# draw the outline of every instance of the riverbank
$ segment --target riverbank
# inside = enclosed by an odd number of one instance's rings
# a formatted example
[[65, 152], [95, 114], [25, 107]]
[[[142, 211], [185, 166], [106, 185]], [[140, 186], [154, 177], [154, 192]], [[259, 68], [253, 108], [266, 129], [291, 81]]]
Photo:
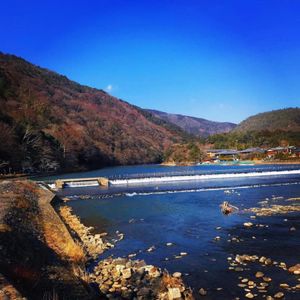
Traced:
[[[1, 203], [0, 212], [0, 245], [1, 249], [0, 264], [1, 273], [5, 280], [21, 295], [27, 299], [48, 299], [47, 297], [70, 299], [93, 299], [93, 292], [81, 278], [75, 275], [75, 269], [84, 269], [85, 257], [80, 245], [76, 243], [63, 223], [53, 208], [50, 202], [55, 201], [54, 195], [49, 191], [29, 181], [1, 181], [0, 186]], [[7, 291], [3, 288], [2, 293], [7, 296]]]
[[215, 163], [205, 162], [206, 163], [185, 162], [175, 163], [177, 162], [164, 162], [159, 165], [164, 166], [170, 167], [179, 166], [187, 166], [208, 165], [234, 165], [232, 166], [241, 165], [239, 166], [248, 165], [252, 165], [250, 164], [257, 165], [289, 165], [296, 164], [296, 165], [300, 164], [300, 160], [276, 160], [271, 161], [255, 160], [251, 161], [247, 160], [248, 161], [242, 161], [242, 160], [237, 162], [233, 161], [227, 161]]
[[[142, 261], [127, 259], [109, 259], [101, 261], [96, 265], [94, 272], [88, 273], [86, 269], [86, 264], [91, 262], [101, 253], [114, 245], [105, 239], [105, 233], [92, 234], [92, 229], [83, 225], [77, 216], [73, 215], [70, 209], [65, 206], [59, 207], [61, 218], [52, 206], [59, 200], [50, 191], [33, 182], [16, 180], [10, 181], [6, 180], [0, 183], [1, 204], [0, 209], [0, 241], [1, 255], [0, 259], [1, 275], [0, 296], [3, 295], [9, 299], [98, 299], [106, 298], [115, 299], [131, 299], [135, 296], [139, 299], [152, 299], [152, 295], [157, 299], [193, 299], [191, 291], [184, 284], [179, 273], [172, 275], [154, 266], [150, 266]], [[124, 238], [119, 232], [119, 239]]]

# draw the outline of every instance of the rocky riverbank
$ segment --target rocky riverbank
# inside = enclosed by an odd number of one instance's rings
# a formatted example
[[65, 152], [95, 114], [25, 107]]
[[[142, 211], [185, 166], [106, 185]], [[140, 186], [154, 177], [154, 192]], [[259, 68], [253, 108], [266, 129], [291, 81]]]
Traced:
[[92, 233], [93, 229], [83, 225], [78, 217], [74, 215], [69, 207], [65, 206], [58, 207], [59, 214], [54, 210], [53, 205], [54, 194], [42, 186], [29, 181], [0, 181], [0, 248], [1, 252], [0, 261], [0, 299], [102, 299], [106, 298], [111, 299], [193, 299], [191, 290], [185, 286], [178, 271], [172, 275], [152, 265], [148, 265], [143, 261], [119, 258], [101, 260], [92, 272], [87, 272], [85, 266], [87, 262], [91, 262], [107, 249], [114, 247], [114, 243], [124, 238], [122, 233], [117, 232], [117, 238], [113, 243], [106, 238], [106, 233]]
[[133, 260], [125, 258], [119, 258], [115, 259], [109, 258], [99, 262], [99, 264], [95, 267], [94, 272], [91, 276], [91, 280], [99, 285], [100, 292], [108, 298], [111, 299], [159, 299], [163, 300], [188, 299], [193, 299], [192, 293], [191, 289], [187, 288], [184, 284], [181, 278], [181, 273], [177, 272], [172, 275], [152, 265], [148, 265], [142, 260]]
[[[191, 288], [186, 287], [181, 278], [181, 273], [177, 272], [171, 275], [166, 270], [162, 270], [152, 265], [147, 265], [143, 260], [134, 260], [127, 258], [109, 258], [100, 261], [91, 273], [87, 274], [87, 281], [97, 287], [100, 296], [110, 299], [153, 299], [168, 300], [183, 299], [188, 300], [193, 299]], [[113, 243], [107, 241], [105, 232], [93, 234], [93, 228], [84, 226], [78, 217], [72, 213], [71, 207], [61, 206], [59, 212], [64, 221], [74, 234], [79, 240], [89, 260], [96, 258], [107, 249], [114, 247]], [[125, 237], [122, 233], [117, 232], [117, 239], [114, 239], [114, 244]]]

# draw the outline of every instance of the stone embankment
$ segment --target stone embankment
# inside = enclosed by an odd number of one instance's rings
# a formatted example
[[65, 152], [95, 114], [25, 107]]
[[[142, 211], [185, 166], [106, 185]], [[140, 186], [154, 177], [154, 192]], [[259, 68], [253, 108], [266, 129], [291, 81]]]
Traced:
[[[91, 232], [93, 229], [93, 227], [87, 227], [81, 223], [80, 219], [76, 215], [72, 214], [72, 208], [65, 206], [59, 207], [59, 213], [67, 225], [71, 230], [75, 236], [79, 239], [81, 244], [83, 248], [87, 259], [95, 259], [107, 249], [114, 247], [110, 242], [104, 241], [103, 237], [108, 233], [92, 234]], [[120, 233], [119, 235], [120, 239], [122, 236]]]

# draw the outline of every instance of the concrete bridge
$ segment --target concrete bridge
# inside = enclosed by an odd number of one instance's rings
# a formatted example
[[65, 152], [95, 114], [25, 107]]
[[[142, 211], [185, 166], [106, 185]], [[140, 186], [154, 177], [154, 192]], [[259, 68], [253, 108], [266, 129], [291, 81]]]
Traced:
[[80, 184], [85, 185], [91, 184], [92, 185], [107, 186], [109, 185], [109, 181], [108, 178], [102, 177], [93, 177], [89, 178], [73, 178], [61, 179], [57, 179], [55, 182], [56, 188], [61, 189], [65, 187], [66, 185], [76, 183], [80, 186]]

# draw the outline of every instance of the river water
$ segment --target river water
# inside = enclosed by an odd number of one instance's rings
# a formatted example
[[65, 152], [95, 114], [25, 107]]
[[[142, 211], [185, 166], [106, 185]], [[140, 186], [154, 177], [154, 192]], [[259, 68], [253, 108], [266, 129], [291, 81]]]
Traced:
[[[287, 290], [279, 287], [279, 283], [288, 283], [291, 287], [300, 284], [299, 278], [276, 266], [263, 267], [260, 263], [253, 263], [245, 266], [242, 271], [229, 270], [228, 256], [233, 258], [237, 254], [265, 256], [279, 262], [285, 262], [288, 267], [300, 262], [300, 213], [251, 218], [254, 214], [243, 211], [248, 208], [259, 207], [262, 201], [268, 201], [268, 205], [277, 204], [300, 205], [300, 200], [287, 200], [300, 197], [300, 174], [275, 176], [231, 178], [223, 179], [209, 179], [196, 181], [116, 187], [109, 188], [91, 187], [64, 188], [57, 194], [72, 199], [68, 203], [86, 226], [94, 226], [96, 232], [107, 232], [110, 239], [115, 238], [117, 230], [125, 234], [124, 239], [116, 244], [115, 248], [104, 253], [99, 259], [109, 256], [122, 257], [134, 254], [136, 259], [143, 259], [149, 264], [153, 264], [172, 272], [178, 271], [182, 273], [185, 282], [193, 288], [196, 298], [201, 287], [208, 291], [206, 299], [243, 299], [246, 293], [243, 288], [238, 287], [241, 278], [247, 278], [258, 282], [254, 275], [257, 271], [261, 271], [273, 279], [265, 293], [260, 293], [254, 288], [253, 293], [258, 295], [255, 299], [263, 299], [267, 295], [273, 295], [280, 291], [284, 292], [286, 299], [300, 299], [300, 290]], [[293, 170], [300, 169], [300, 165], [229, 166], [166, 167], [155, 165], [145, 166], [117, 167], [82, 173], [61, 175], [59, 178], [106, 176], [111, 178], [128, 177], [137, 177], [146, 173], [159, 174], [167, 172], [185, 174], [189, 172], [200, 174], [219, 174]], [[219, 206], [224, 200], [239, 208], [239, 213], [226, 216], [221, 213]], [[243, 224], [251, 221], [253, 226], [247, 229]], [[187, 255], [175, 259], [181, 252], [186, 252]], [[146, 250], [153, 246], [154, 250], [150, 252]], [[166, 243], [173, 243], [168, 247]]]

